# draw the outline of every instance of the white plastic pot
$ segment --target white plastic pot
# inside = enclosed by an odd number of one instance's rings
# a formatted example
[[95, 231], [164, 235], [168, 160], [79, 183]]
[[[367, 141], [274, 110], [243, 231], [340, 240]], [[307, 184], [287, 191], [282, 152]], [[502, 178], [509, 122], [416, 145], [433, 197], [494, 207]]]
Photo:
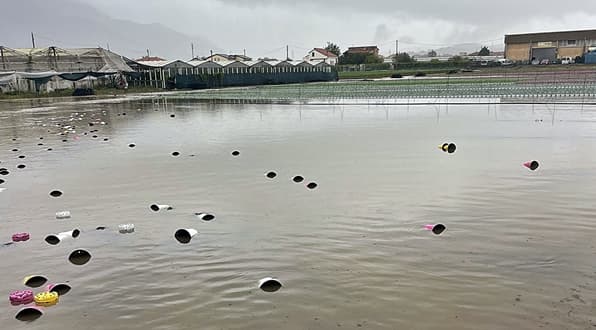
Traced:
[[158, 212], [168, 210], [172, 210], [173, 208], [172, 206], [168, 205], [152, 204], [150, 207], [151, 210], [155, 212]]
[[198, 233], [199, 232], [195, 229], [189, 228], [191, 229], [179, 229], [175, 232], [174, 236], [177, 241], [182, 244], [189, 244], [193, 237], [195, 237]]
[[262, 290], [266, 292], [275, 292], [279, 290], [282, 286], [281, 282], [278, 280], [274, 278], [270, 277], [266, 277], [266, 278], [261, 279], [258, 284], [258, 287]]
[[67, 239], [77, 238], [80, 234], [80, 230], [76, 229], [73, 230], [65, 232], [60, 232], [62, 233], [48, 235], [45, 239], [46, 242], [51, 245], [56, 245]]

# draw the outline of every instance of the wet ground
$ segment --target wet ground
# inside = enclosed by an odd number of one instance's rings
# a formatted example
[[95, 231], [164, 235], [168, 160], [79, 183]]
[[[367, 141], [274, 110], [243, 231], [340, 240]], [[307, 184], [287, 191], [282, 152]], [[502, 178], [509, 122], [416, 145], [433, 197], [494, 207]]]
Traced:
[[[591, 329], [595, 328], [596, 276], [596, 205], [596, 108], [587, 106], [475, 105], [360, 106], [308, 105], [210, 105], [187, 99], [159, 98], [108, 102], [32, 103], [0, 103], [0, 166], [10, 173], [0, 176], [0, 238], [7, 242], [15, 232], [30, 232], [31, 240], [0, 248], [0, 291], [7, 299], [0, 306], [0, 329], [511, 329]], [[53, 282], [68, 282], [73, 288], [33, 323], [14, 320], [18, 307], [9, 306], [8, 293], [22, 289], [23, 276], [43, 273]], [[46, 235], [80, 228], [80, 236], [53, 246], [43, 241]], [[79, 267], [67, 261], [70, 253], [81, 248], [93, 254], [89, 262]], [[284, 286], [277, 292], [264, 292], [256, 286], [266, 276], [278, 278]], [[173, 234], [182, 227], [199, 231], [189, 244], [179, 244]], [[422, 227], [439, 222], [448, 229], [438, 236]], [[443, 153], [437, 146], [446, 142], [458, 145], [454, 154]], [[149, 208], [152, 203], [172, 205], [173, 209], [155, 213]], [[135, 233], [119, 234], [119, 224], [135, 224]], [[203, 211], [217, 216], [213, 221], [202, 221], [194, 215]], [[538, 159], [540, 167], [532, 172], [521, 164]], [[71, 211], [71, 219], [56, 220], [58, 211]], [[306, 179], [298, 184], [291, 180], [298, 175]], [[50, 195], [54, 189], [64, 193], [57, 198]], [[316, 181], [315, 190], [306, 186]]]

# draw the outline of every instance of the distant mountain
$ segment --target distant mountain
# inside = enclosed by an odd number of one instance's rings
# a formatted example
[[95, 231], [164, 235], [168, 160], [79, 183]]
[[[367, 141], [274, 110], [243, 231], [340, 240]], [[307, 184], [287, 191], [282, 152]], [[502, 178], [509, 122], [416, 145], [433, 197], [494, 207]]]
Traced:
[[37, 47], [56, 46], [62, 48], [93, 47], [99, 46], [107, 48], [108, 43], [111, 50], [121, 55], [131, 58], [137, 58], [146, 55], [146, 50], [150, 49], [151, 54], [169, 59], [180, 59], [187, 60], [191, 58], [190, 42], [200, 45], [201, 49], [216, 48], [211, 42], [201, 37], [192, 37], [168, 28], [160, 24], [141, 24], [124, 20], [114, 19], [101, 12], [92, 6], [69, 0], [2, 0], [2, 11], [4, 15], [0, 21], [0, 45], [12, 48], [31, 48], [31, 38], [30, 33], [34, 31]]
[[461, 44], [458, 44], [447, 47], [439, 48], [435, 49], [435, 50], [439, 56], [451, 56], [458, 55], [462, 53], [466, 53], [468, 54], [480, 51], [483, 46], [487, 46], [492, 52], [503, 51], [503, 45], [485, 45], [474, 43], [465, 43]]

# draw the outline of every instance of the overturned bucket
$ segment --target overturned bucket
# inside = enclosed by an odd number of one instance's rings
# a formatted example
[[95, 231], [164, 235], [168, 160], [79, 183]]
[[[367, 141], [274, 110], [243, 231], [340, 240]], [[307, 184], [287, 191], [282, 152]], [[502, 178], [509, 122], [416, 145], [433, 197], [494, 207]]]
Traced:
[[29, 306], [23, 308], [19, 310], [15, 316], [16, 319], [20, 321], [27, 322], [31, 322], [36, 320], [43, 315], [43, 312], [41, 308], [36, 306]]
[[190, 228], [192, 229], [179, 229], [175, 232], [174, 236], [176, 240], [180, 243], [184, 244], [188, 244], [192, 239], [194, 237], [198, 234], [198, 230]]
[[425, 229], [433, 232], [434, 234], [439, 235], [443, 233], [446, 229], [446, 227], [442, 224], [429, 224], [424, 226]]
[[79, 229], [75, 229], [70, 231], [64, 232], [60, 232], [62, 233], [48, 235], [45, 239], [47, 243], [52, 245], [56, 245], [63, 241], [67, 239], [77, 238], [80, 234], [80, 230]]
[[270, 277], [266, 277], [266, 278], [261, 279], [258, 284], [258, 287], [262, 290], [266, 292], [275, 292], [279, 290], [282, 286], [281, 282], [274, 278]]

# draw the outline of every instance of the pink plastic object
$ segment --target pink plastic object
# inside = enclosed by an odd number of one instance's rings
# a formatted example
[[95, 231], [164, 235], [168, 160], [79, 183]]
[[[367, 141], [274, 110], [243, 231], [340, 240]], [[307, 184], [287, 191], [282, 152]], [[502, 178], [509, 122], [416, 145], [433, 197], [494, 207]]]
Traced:
[[9, 295], [9, 299], [12, 305], [17, 305], [28, 304], [32, 302], [33, 302], [34, 298], [33, 291], [29, 290], [21, 290], [13, 292]]
[[539, 164], [538, 162], [534, 160], [535, 161], [529, 161], [524, 163], [523, 166], [533, 171], [534, 171], [539, 168]]
[[446, 229], [446, 227], [442, 224], [429, 224], [424, 226], [424, 230], [425, 229], [433, 232], [434, 234], [439, 235], [445, 231]]
[[30, 237], [29, 233], [15, 233], [17, 234], [13, 234], [12, 237], [13, 242], [17, 242], [26, 241], [30, 239]]

